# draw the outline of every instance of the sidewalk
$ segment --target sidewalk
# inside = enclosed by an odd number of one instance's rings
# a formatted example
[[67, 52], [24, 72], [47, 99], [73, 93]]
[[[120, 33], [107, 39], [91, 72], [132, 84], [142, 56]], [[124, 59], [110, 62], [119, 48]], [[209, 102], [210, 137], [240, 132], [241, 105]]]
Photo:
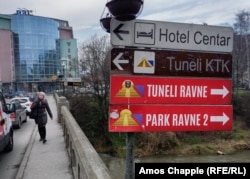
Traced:
[[70, 166], [70, 162], [68, 154], [66, 148], [63, 136], [63, 131], [60, 124], [58, 123], [57, 116], [57, 111], [56, 104], [55, 100], [52, 95], [47, 95], [46, 97], [49, 103], [52, 112], [54, 116], [52, 121], [48, 115], [48, 122], [46, 126], [47, 132], [46, 137], [48, 141], [44, 144], [38, 140], [40, 139], [38, 132], [36, 124], [29, 144], [28, 145], [22, 161], [16, 176], [16, 179], [46, 179], [50, 178], [57, 179], [73, 179], [73, 175]]

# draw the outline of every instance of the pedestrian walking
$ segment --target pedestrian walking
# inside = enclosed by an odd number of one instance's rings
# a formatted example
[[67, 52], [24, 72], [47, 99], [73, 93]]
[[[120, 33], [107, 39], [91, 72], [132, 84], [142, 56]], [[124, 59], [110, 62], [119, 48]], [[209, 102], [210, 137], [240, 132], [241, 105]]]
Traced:
[[38, 96], [33, 103], [31, 107], [31, 111], [32, 110], [36, 109], [37, 113], [37, 117], [36, 117], [35, 121], [38, 126], [38, 131], [40, 136], [40, 140], [38, 141], [43, 141], [43, 143], [46, 143], [47, 141], [46, 136], [46, 132], [47, 116], [47, 112], [50, 117], [52, 121], [53, 119], [53, 115], [49, 106], [47, 99], [45, 97], [45, 93], [43, 92], [38, 92]]

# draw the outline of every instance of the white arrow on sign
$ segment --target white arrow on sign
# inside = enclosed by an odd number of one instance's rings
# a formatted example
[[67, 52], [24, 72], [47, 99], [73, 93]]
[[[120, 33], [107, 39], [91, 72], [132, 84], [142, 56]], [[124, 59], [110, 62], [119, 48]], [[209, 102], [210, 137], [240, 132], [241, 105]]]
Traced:
[[123, 68], [119, 65], [122, 64], [128, 64], [129, 62], [129, 60], [124, 59], [120, 59], [123, 55], [123, 53], [120, 53], [114, 58], [113, 62], [119, 70], [123, 70]]
[[229, 93], [229, 91], [224, 85], [222, 89], [211, 89], [211, 95], [222, 95], [222, 99], [223, 98]]
[[224, 112], [222, 116], [211, 116], [210, 119], [211, 122], [222, 122], [224, 126], [224, 124], [228, 121], [229, 121], [229, 118]]

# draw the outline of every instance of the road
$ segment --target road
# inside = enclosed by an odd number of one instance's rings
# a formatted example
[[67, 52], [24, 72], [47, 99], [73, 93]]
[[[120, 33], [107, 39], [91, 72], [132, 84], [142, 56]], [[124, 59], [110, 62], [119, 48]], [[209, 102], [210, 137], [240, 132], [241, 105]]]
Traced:
[[20, 129], [14, 129], [14, 146], [13, 151], [12, 151], [8, 153], [0, 153], [0, 178], [5, 179], [14, 179], [17, 172], [20, 164], [24, 155], [25, 151], [27, 147], [33, 132], [36, 126], [33, 120], [28, 117], [26, 123], [23, 123]]

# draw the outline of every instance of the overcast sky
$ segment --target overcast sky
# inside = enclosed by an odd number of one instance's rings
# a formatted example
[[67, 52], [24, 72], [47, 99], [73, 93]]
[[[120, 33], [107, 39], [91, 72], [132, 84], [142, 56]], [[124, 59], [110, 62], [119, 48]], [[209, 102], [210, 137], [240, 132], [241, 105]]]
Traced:
[[[201, 24], [206, 23], [209, 25], [228, 25], [232, 26], [235, 21], [236, 14], [240, 11], [245, 10], [250, 11], [250, 0], [177, 0], [144, 0], [143, 10], [138, 19], [157, 21], [172, 22], [188, 23]], [[90, 39], [94, 34], [101, 35], [107, 34], [101, 28], [100, 23], [101, 15], [108, 0], [43, 0], [39, 1], [35, 0], [0, 0], [0, 14], [14, 14], [18, 8], [25, 8], [29, 10], [33, 10], [33, 15], [55, 18], [65, 20], [73, 27], [74, 37], [80, 43]]]

